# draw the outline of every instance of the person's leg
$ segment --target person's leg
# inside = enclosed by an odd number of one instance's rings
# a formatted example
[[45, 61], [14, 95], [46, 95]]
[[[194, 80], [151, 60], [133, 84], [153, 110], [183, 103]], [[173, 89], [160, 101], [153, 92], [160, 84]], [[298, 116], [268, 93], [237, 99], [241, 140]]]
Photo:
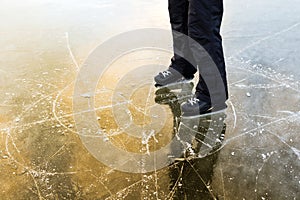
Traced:
[[222, 39], [220, 33], [220, 29], [223, 12], [223, 0], [190, 0], [189, 4], [188, 23], [188, 35], [196, 42], [191, 42], [189, 46], [193, 55], [194, 61], [198, 66], [199, 70], [199, 81], [196, 88], [196, 101], [192, 101], [184, 105], [182, 108], [192, 113], [196, 104], [199, 110], [194, 112], [203, 112], [207, 109], [215, 108], [217, 110], [226, 107], [225, 101], [227, 100], [228, 94], [226, 74], [222, 43]]
[[[222, 39], [220, 33], [220, 29], [222, 20], [223, 12], [223, 0], [191, 0], [189, 10], [189, 25], [188, 23], [189, 30], [189, 36], [202, 45], [211, 57], [217, 67], [222, 79], [224, 85], [226, 100], [228, 97], [227, 80], [226, 75], [225, 64], [222, 45]], [[204, 79], [209, 79], [209, 77], [202, 77], [205, 75], [202, 73], [198, 73], [200, 74], [200, 80], [196, 88], [197, 93], [197, 97], [201, 98], [206, 101], [212, 97], [208, 97], [216, 91], [210, 91], [211, 94], [209, 94], [209, 90], [213, 90], [213, 88], [208, 88], [207, 84], [205, 83]], [[203, 68], [208, 66], [201, 66], [201, 61], [199, 61], [199, 71], [201, 72]]]
[[[168, 3], [169, 14], [171, 27], [172, 29], [174, 51], [179, 52], [185, 56], [185, 57], [189, 56], [189, 48], [188, 43], [186, 40], [188, 33], [188, 18], [189, 0], [169, 0]], [[171, 67], [178, 71], [179, 72], [184, 76], [188, 78], [193, 76], [194, 73], [196, 73], [197, 69], [184, 59], [178, 55], [174, 53], [174, 55], [171, 61], [172, 61]]]
[[[171, 64], [169, 68], [165, 71], [161, 72], [156, 76], [155, 75], [154, 79], [156, 83], [155, 86], [167, 86], [172, 84], [176, 84], [184, 82], [189, 81], [194, 78], [194, 74], [196, 73], [197, 69], [188, 62], [183, 57], [190, 56], [188, 43], [187, 39], [188, 31], [188, 16], [189, 0], [169, 0], [168, 3], [170, 22], [172, 30], [173, 42], [174, 55], [171, 60]], [[184, 55], [182, 57], [178, 55]]]

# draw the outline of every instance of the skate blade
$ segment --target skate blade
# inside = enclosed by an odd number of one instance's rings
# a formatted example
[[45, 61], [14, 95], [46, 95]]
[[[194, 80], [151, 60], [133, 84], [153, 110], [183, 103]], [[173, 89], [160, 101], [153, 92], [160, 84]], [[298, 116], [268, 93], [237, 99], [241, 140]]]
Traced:
[[174, 158], [174, 161], [177, 162], [189, 161], [203, 158], [199, 156], [188, 156], [190, 157], [187, 157], [183, 158], [185, 157], [179, 158], [181, 157], [177, 158]]
[[156, 83], [155, 84], [154, 86], [159, 89], [165, 89], [163, 88], [171, 90], [181, 89], [184, 89], [188, 86], [186, 85], [190, 85], [191, 89], [193, 88], [194, 84], [193, 85], [193, 81], [191, 78], [190, 80], [186, 80], [182, 81], [169, 84], [165, 85], [161, 85]]
[[225, 109], [213, 112], [205, 113], [206, 114], [201, 114], [190, 116], [186, 116], [182, 115], [182, 118], [186, 119], [190, 119], [199, 118], [210, 116], [222, 113], [225, 113], [226, 111], [226, 107]]

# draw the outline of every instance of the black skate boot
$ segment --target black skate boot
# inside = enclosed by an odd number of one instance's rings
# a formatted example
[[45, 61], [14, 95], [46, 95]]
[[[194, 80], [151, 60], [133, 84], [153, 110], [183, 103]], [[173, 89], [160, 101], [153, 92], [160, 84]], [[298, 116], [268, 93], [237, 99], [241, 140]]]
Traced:
[[224, 102], [224, 104], [216, 105], [210, 105], [212, 104], [201, 100], [194, 96], [195, 97], [193, 97], [189, 99], [185, 102], [181, 104], [182, 117], [195, 117], [204, 116], [225, 112], [227, 106]]
[[183, 84], [190, 83], [194, 77], [193, 75], [192, 75], [188, 77], [183, 76], [181, 73], [171, 67], [169, 67], [168, 70], [161, 72], [156, 76], [154, 77], [155, 83], [156, 81], [155, 87], [167, 87], [171, 89], [172, 89], [173, 86], [175, 86], [179, 88]]

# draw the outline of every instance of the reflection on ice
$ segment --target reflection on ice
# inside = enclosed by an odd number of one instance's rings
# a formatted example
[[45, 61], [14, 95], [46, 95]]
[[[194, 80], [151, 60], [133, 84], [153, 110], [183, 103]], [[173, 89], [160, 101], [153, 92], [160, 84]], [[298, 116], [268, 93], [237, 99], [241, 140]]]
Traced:
[[[190, 159], [200, 157], [204, 157], [213, 151], [218, 149], [221, 145], [225, 135], [225, 122], [226, 116], [225, 112], [208, 114], [191, 118], [181, 118], [180, 104], [187, 100], [187, 99], [193, 95], [192, 90], [194, 84], [188, 84], [183, 84], [177, 85], [178, 88], [174, 88], [175, 86], [169, 87], [165, 87], [157, 90], [155, 94], [156, 94], [155, 101], [160, 104], [164, 104], [169, 105], [173, 115], [174, 133], [173, 137], [176, 137], [177, 141], [178, 142], [171, 145], [171, 154], [168, 156], [177, 159]], [[179, 89], [179, 92], [173, 92], [174, 89]], [[181, 152], [181, 156], [177, 157], [178, 152]]]

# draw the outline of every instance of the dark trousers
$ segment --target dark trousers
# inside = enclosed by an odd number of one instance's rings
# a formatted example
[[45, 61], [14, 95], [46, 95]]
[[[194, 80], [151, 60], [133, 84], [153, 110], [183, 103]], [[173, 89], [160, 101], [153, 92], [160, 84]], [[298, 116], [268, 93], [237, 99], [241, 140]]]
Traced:
[[[196, 87], [196, 94], [199, 99], [206, 101], [211, 101], [211, 95], [219, 95], [220, 91], [211, 86], [214, 83], [207, 84], [205, 80], [219, 82], [221, 81], [223, 86], [223, 96], [220, 101], [224, 103], [228, 98], [228, 93], [226, 73], [222, 44], [222, 39], [220, 34], [220, 30], [223, 13], [223, 0], [169, 0], [169, 13], [172, 30], [187, 35], [202, 46], [206, 51], [216, 66], [221, 79], [215, 78], [215, 74], [208, 74], [213, 72], [209, 72], [211, 66], [207, 66], [197, 59], [195, 61], [200, 73], [199, 82]], [[181, 73], [187, 78], [192, 76], [197, 71], [197, 67], [188, 62], [180, 56], [175, 53], [174, 57], [172, 59], [171, 67], [172, 67]], [[184, 55], [185, 58], [193, 55], [190, 50], [193, 48], [187, 41], [182, 42], [182, 37], [173, 32], [173, 38], [174, 48], [188, 55]], [[203, 78], [202, 74], [207, 74], [208, 78]]]

